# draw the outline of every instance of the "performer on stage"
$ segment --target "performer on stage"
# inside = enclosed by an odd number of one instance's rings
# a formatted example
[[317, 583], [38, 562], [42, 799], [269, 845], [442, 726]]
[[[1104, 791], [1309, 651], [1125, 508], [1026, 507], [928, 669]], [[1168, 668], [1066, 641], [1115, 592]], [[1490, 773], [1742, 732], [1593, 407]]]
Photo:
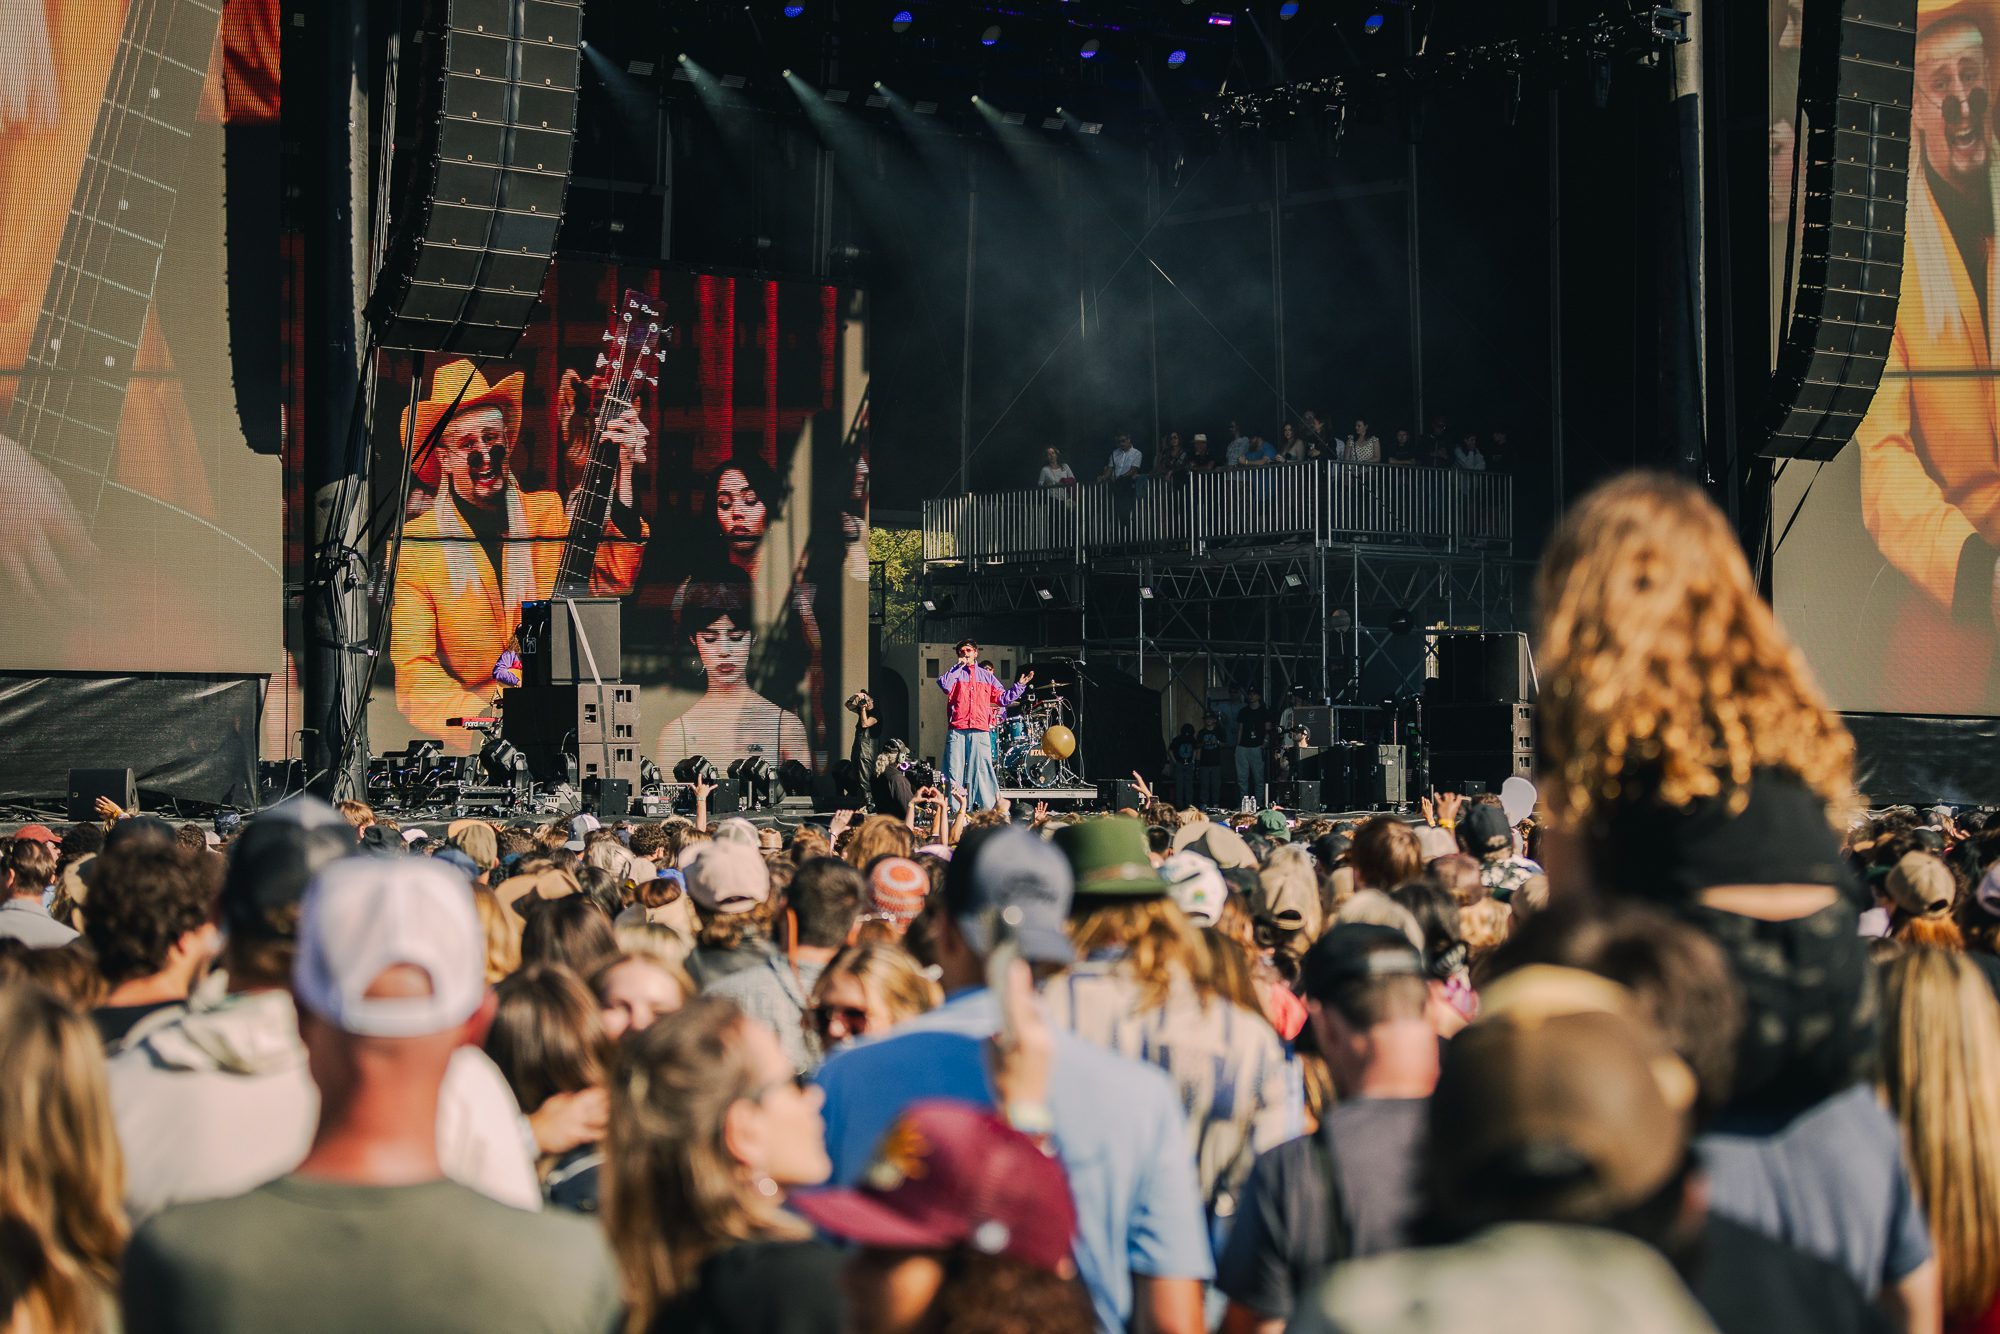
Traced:
[[956, 645], [957, 664], [937, 678], [949, 701], [950, 730], [944, 766], [953, 808], [963, 805], [975, 810], [991, 807], [998, 800], [998, 781], [993, 760], [991, 732], [1006, 707], [1018, 701], [1033, 678], [1033, 671], [1023, 673], [1011, 687], [1002, 687], [994, 673], [978, 665], [978, 643], [968, 639]]
[[[492, 673], [519, 622], [521, 603], [551, 596], [569, 528], [566, 500], [553, 491], [524, 491], [509, 465], [520, 432], [523, 375], [518, 372], [491, 386], [470, 362], [461, 359], [434, 372], [426, 399], [417, 405], [414, 432], [404, 412], [402, 439], [423, 443], [440, 417], [450, 411], [431, 457], [423, 462], [441, 477], [432, 506], [405, 525], [392, 606], [391, 650], [398, 707], [418, 731], [453, 742], [445, 718], [485, 713], [502, 686]], [[619, 445], [617, 475], [607, 531], [596, 555], [591, 584], [593, 594], [624, 595], [632, 588], [650, 530], [635, 508], [633, 466], [645, 460], [648, 431], [630, 409], [611, 422], [605, 436]]]

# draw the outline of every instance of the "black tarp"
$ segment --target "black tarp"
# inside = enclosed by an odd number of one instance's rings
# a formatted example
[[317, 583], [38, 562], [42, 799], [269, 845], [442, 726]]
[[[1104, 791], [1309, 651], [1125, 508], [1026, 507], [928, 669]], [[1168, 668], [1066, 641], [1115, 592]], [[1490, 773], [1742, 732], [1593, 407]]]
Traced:
[[246, 807], [256, 806], [259, 691], [265, 678], [195, 674], [100, 675], [96, 674], [0, 675], [0, 801], [44, 804], [65, 798], [70, 768], [133, 768], [144, 804], [170, 798]]
[[2000, 720], [1993, 717], [1864, 713], [1841, 714], [1857, 746], [1857, 785], [1870, 805], [1907, 804], [2000, 805]]

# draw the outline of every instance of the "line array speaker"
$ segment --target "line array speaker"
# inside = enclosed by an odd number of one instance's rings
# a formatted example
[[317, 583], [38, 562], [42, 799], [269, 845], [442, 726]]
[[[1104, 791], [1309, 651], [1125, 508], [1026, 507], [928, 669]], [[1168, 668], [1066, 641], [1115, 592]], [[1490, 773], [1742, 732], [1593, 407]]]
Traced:
[[556, 245], [569, 175], [577, 106], [581, 0], [447, 0], [443, 28], [417, 29], [417, 58], [405, 62], [421, 92], [405, 120], [415, 150], [401, 155], [391, 185], [389, 237], [367, 313], [384, 347], [508, 356], [533, 313]]
[[1880, 382], [1893, 335], [1901, 283], [1910, 164], [1917, 0], [1831, 0], [1805, 7], [1800, 76], [1800, 113], [1803, 192], [1790, 322], [1779, 349], [1772, 384], [1765, 456], [1831, 459], [1855, 434]]

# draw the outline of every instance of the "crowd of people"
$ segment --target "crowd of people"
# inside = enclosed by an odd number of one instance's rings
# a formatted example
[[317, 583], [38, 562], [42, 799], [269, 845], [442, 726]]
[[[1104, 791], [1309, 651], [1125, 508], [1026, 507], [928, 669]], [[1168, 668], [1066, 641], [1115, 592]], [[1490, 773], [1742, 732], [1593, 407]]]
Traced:
[[297, 799], [219, 831], [121, 812], [61, 831], [27, 825], [5, 843], [0, 939], [0, 1199], [12, 1330], [1034, 1331], [1996, 1331], [2000, 1309], [2000, 818], [1861, 807], [1849, 739], [1761, 600], [1725, 519], [1690, 485], [1637, 474], [1601, 486], [1564, 520], [1541, 566], [1539, 805], [1518, 822], [1493, 798], [1436, 797], [1420, 816], [1296, 822], [1271, 808], [1224, 817], [1140, 791], [1130, 809], [1086, 816], [998, 805], [945, 819], [852, 812], [787, 829], [738, 819], [524, 826], [461, 819], [434, 838], [355, 804]]
[[1036, 484], [1043, 488], [1071, 487], [1088, 480], [1141, 485], [1149, 479], [1176, 483], [1193, 474], [1316, 460], [1484, 471], [1510, 468], [1514, 452], [1505, 429], [1455, 431], [1443, 416], [1434, 418], [1428, 430], [1416, 435], [1407, 427], [1396, 428], [1385, 440], [1362, 418], [1345, 432], [1307, 408], [1296, 425], [1288, 420], [1274, 437], [1243, 430], [1235, 420], [1212, 442], [1208, 431], [1195, 431], [1185, 439], [1178, 429], [1164, 432], [1149, 464], [1126, 432], [1116, 435], [1108, 459], [1096, 477], [1079, 477], [1059, 448], [1047, 447]]

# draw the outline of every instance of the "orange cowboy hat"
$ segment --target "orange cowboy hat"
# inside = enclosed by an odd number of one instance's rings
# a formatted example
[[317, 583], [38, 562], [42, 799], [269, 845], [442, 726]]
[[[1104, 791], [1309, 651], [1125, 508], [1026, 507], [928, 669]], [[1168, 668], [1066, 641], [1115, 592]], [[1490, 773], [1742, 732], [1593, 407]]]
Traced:
[[425, 451], [424, 443], [441, 419], [484, 407], [497, 407], [502, 411], [509, 440], [517, 438], [521, 422], [524, 375], [519, 371], [490, 386], [471, 361], [463, 359], [441, 366], [433, 373], [427, 397], [416, 404], [414, 434], [410, 422], [411, 409], [403, 409], [399, 424], [399, 439], [414, 444], [420, 455], [416, 471], [418, 482], [434, 491], [440, 483], [440, 455], [435, 447]]

